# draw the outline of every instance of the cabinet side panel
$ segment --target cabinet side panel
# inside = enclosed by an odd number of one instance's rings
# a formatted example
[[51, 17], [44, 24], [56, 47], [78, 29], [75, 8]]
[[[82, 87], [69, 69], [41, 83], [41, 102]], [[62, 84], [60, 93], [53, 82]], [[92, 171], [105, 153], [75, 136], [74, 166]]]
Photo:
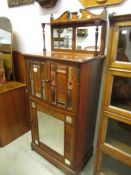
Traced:
[[7, 92], [0, 95], [0, 104], [1, 108], [0, 113], [0, 130], [1, 134], [0, 141], [0, 146], [3, 146], [9, 143], [29, 130], [29, 123], [27, 117], [26, 105], [25, 88], [21, 87], [23, 88], [18, 88], [14, 90], [11, 90]]
[[19, 81], [20, 82], [25, 83], [26, 81], [26, 70], [25, 66], [24, 57], [20, 52], [14, 51], [13, 52], [13, 58], [14, 68], [15, 80]]
[[81, 65], [80, 84], [80, 99], [78, 117], [78, 130], [77, 147], [76, 152], [77, 150], [77, 161], [76, 166], [83, 166], [92, 154], [93, 148], [93, 142], [94, 136], [95, 124], [97, 113], [98, 100], [99, 96], [99, 92], [101, 77], [102, 64], [102, 60], [95, 60], [95, 61], [84, 64]]

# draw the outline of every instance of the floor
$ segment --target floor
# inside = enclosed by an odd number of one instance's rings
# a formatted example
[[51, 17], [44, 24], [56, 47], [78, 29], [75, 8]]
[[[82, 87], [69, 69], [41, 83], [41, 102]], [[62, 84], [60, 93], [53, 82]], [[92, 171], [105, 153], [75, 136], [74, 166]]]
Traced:
[[[0, 175], [65, 175], [65, 174], [51, 164], [38, 154], [34, 151], [32, 151], [30, 146], [31, 140], [31, 134], [32, 133], [28, 132], [27, 133], [17, 139], [6, 146], [2, 148], [0, 148]], [[93, 158], [91, 158], [87, 164], [85, 168], [80, 174], [81, 175], [93, 175], [92, 171], [93, 167]]]

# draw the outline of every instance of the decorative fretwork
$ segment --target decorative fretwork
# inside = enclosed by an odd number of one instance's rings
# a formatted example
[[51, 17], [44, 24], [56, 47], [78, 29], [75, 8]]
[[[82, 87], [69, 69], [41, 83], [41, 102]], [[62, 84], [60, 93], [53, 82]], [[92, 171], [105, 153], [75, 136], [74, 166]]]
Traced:
[[76, 12], [71, 12], [67, 11], [62, 14], [59, 18], [55, 19], [54, 18], [52, 14], [51, 17], [51, 25], [59, 24], [62, 23], [62, 24], [67, 23], [75, 23], [90, 22], [94, 22], [96, 20], [102, 21], [106, 21], [107, 16], [107, 12], [105, 8], [102, 13], [98, 15], [92, 13], [86, 9], [80, 9], [80, 13]]

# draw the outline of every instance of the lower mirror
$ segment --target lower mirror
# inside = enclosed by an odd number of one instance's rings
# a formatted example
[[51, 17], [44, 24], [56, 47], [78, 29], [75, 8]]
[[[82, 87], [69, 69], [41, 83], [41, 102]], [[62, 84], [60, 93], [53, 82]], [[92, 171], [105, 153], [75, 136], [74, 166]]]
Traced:
[[64, 121], [63, 121], [52, 116], [43, 112], [39, 111], [37, 112], [38, 120], [38, 124], [39, 138], [40, 142], [41, 142], [58, 153], [62, 155], [64, 155]]

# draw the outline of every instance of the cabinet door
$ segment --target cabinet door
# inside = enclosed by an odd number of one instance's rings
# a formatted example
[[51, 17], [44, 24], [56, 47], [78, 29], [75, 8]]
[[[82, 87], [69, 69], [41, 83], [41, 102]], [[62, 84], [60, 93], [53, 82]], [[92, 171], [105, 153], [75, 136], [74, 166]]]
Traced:
[[45, 61], [37, 61], [27, 60], [28, 64], [28, 77], [29, 91], [31, 96], [34, 96], [43, 100], [49, 103], [58, 107], [67, 109], [71, 111], [76, 111], [78, 107], [79, 91], [79, 73], [80, 71], [78, 67], [61, 64], [55, 62]]
[[33, 143], [37, 145], [43, 150], [44, 150], [49, 153], [54, 157], [59, 160], [64, 162], [66, 164], [71, 165], [71, 164], [73, 160], [74, 138], [74, 123], [73, 116], [67, 115], [65, 113], [58, 111], [50, 106], [43, 105], [36, 103], [33, 100], [31, 103], [31, 108], [32, 128], [32, 135]]
[[52, 62], [51, 64], [50, 62], [50, 79], [51, 99], [51, 104], [64, 108], [68, 109], [69, 110], [76, 111], [77, 109], [79, 94], [78, 95], [79, 85], [79, 68], [71, 66], [61, 64], [57, 64]]
[[28, 78], [27, 76], [28, 82], [29, 92], [31, 96], [34, 96], [43, 100], [48, 101], [49, 101], [50, 95], [48, 91], [49, 75], [48, 63], [46, 61], [44, 62], [33, 60], [27, 59], [27, 66]]

